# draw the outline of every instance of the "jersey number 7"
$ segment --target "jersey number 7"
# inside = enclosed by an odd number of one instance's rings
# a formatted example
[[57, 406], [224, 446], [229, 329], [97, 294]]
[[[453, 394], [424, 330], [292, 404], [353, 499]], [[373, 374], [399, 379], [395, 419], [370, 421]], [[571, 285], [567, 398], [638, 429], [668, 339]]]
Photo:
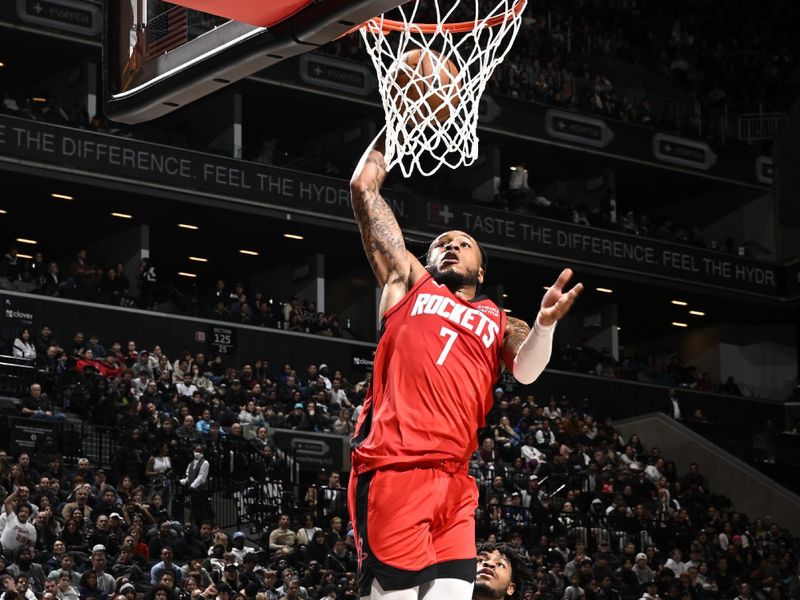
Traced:
[[443, 365], [459, 333], [446, 327], [442, 327], [440, 331], [440, 336], [448, 338], [442, 351], [439, 357], [436, 362], [437, 365]]

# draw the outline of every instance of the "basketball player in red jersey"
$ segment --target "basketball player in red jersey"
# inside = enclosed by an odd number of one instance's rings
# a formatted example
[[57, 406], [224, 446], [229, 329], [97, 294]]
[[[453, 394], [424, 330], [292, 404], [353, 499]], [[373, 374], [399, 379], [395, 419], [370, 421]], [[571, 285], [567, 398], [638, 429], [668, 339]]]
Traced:
[[476, 573], [474, 513], [478, 495], [475, 482], [468, 474], [468, 460], [477, 446], [476, 434], [492, 404], [492, 387], [504, 366], [525, 385], [537, 378], [549, 360], [555, 323], [567, 312], [582, 288], [581, 283], [565, 292], [572, 271], [565, 269], [545, 294], [533, 329], [521, 320], [508, 317], [491, 300], [476, 295], [486, 272], [486, 256], [474, 238], [462, 231], [447, 231], [436, 238], [429, 247], [426, 267], [406, 249], [399, 225], [379, 191], [386, 174], [382, 145], [378, 141], [365, 152], [351, 180], [352, 205], [368, 259], [383, 290], [380, 307], [384, 330], [375, 355], [374, 378], [356, 427], [348, 500], [359, 558], [359, 592], [362, 598], [393, 600], [470, 600]]

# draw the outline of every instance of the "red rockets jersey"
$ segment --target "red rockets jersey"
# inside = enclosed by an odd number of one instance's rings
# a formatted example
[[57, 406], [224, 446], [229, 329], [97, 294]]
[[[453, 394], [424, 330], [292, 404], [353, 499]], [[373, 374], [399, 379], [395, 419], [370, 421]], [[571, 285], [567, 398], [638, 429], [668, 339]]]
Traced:
[[375, 354], [373, 382], [359, 418], [354, 439], [353, 468], [359, 473], [390, 465], [436, 463], [440, 461], [467, 461], [477, 446], [477, 430], [484, 425], [485, 417], [492, 405], [492, 387], [499, 375], [506, 316], [490, 299], [480, 299], [468, 302], [455, 295], [446, 287], [435, 282], [430, 274], [425, 274], [399, 302], [385, 313], [383, 334]]

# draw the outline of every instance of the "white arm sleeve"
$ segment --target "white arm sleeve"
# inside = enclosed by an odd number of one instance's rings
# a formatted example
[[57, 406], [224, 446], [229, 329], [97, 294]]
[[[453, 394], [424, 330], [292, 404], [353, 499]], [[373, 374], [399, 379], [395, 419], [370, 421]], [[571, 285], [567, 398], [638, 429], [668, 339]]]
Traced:
[[553, 334], [555, 327], [555, 323], [549, 326], [544, 326], [539, 323], [539, 315], [536, 319], [530, 332], [518, 351], [513, 363], [511, 371], [516, 380], [526, 385], [535, 381], [545, 368], [549, 361], [552, 349]]

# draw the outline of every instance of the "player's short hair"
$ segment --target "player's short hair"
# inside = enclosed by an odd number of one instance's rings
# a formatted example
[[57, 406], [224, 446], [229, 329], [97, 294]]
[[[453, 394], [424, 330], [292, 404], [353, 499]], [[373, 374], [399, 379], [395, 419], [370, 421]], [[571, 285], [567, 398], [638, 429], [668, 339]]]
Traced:
[[509, 597], [513, 600], [520, 600], [523, 596], [528, 586], [531, 576], [531, 566], [529, 561], [518, 551], [509, 545], [504, 543], [498, 544], [484, 543], [477, 546], [477, 554], [486, 553], [490, 553], [495, 551], [504, 556], [508, 561], [511, 567], [511, 580], [515, 585], [514, 593]]

